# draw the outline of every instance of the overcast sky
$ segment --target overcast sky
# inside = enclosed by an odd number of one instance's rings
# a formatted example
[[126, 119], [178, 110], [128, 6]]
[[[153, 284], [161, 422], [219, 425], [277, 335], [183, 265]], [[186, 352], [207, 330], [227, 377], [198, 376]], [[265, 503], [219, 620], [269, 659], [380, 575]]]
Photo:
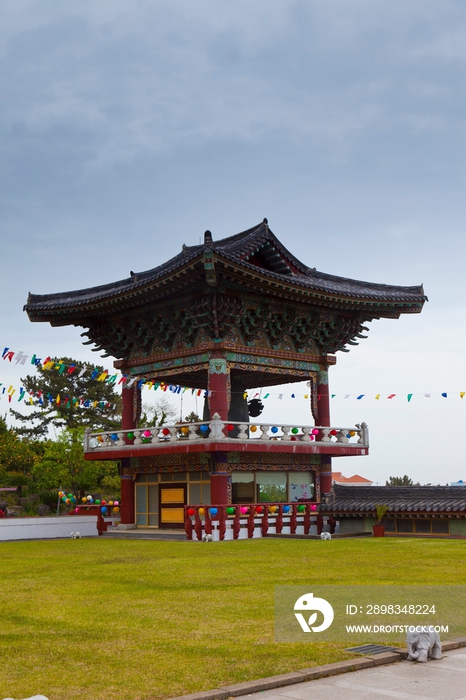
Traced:
[[[463, 440], [466, 417], [466, 380], [464, 364], [466, 334], [465, 153], [466, 4], [459, 0], [253, 0], [81, 0], [77, 4], [60, 0], [0, 0], [0, 171], [1, 243], [0, 312], [3, 349], [99, 361], [80, 341], [81, 329], [31, 324], [22, 309], [29, 293], [51, 293], [108, 283], [157, 265], [179, 252], [183, 243], [194, 245], [208, 228], [216, 240], [252, 227], [266, 217], [273, 232], [297, 258], [321, 271], [368, 281], [405, 285], [423, 284], [429, 299], [421, 315], [372, 322], [369, 338], [338, 360], [330, 375], [333, 425], [348, 426], [366, 420], [370, 429], [371, 456], [334, 460], [334, 468], [349, 476], [356, 472], [382, 484], [390, 475], [408, 475], [424, 484], [466, 480], [466, 460]], [[308, 404], [303, 398], [277, 400], [275, 388], [262, 419], [310, 424]], [[20, 386], [26, 368], [1, 361], [0, 382]], [[9, 406], [0, 393], [0, 413]]]

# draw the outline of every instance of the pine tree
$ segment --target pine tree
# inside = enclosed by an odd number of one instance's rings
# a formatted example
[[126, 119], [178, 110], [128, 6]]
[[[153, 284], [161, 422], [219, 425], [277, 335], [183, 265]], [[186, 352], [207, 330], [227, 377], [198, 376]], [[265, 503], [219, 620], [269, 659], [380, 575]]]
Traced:
[[11, 413], [22, 426], [15, 429], [18, 435], [41, 437], [47, 436], [50, 427], [74, 429], [80, 427], [89, 427], [94, 430], [117, 429], [121, 423], [121, 397], [115, 390], [113, 384], [106, 381], [99, 381], [98, 377], [104, 372], [103, 368], [86, 363], [80, 363], [70, 358], [61, 359], [51, 358], [54, 364], [49, 370], [41, 366], [37, 367], [36, 374], [26, 376], [21, 381], [27, 397], [25, 401], [28, 405], [32, 399], [35, 410], [26, 414], [10, 409]]

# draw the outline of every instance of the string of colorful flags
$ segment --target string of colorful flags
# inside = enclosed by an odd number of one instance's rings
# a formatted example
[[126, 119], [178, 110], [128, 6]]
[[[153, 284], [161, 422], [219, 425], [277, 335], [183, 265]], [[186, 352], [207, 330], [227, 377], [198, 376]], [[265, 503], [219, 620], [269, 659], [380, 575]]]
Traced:
[[[140, 388], [146, 388], [150, 390], [159, 390], [176, 394], [184, 394], [189, 391], [193, 395], [206, 398], [213, 395], [212, 391], [199, 388], [190, 388], [149, 379], [141, 379], [118, 372], [111, 372], [101, 367], [66, 363], [62, 360], [57, 361], [48, 356], [43, 359], [35, 354], [30, 354], [5, 347], [2, 354], [2, 360], [24, 366], [28, 363], [35, 367], [39, 367], [43, 370], [55, 371], [62, 375], [80, 377], [86, 376], [109, 385], [130, 388], [135, 384]], [[11, 403], [14, 397], [17, 402], [24, 402], [30, 405], [49, 403], [57, 405], [81, 406], [85, 408], [116, 408], [115, 404], [105, 401], [92, 400], [85, 397], [72, 397], [65, 395], [38, 392], [34, 393], [28, 392], [22, 387], [17, 387], [11, 384], [7, 385], [0, 382], [0, 400], [3, 396]], [[405, 398], [409, 403], [415, 397], [421, 396], [427, 398], [438, 396], [446, 399], [457, 395], [462, 400], [465, 395], [465, 391], [453, 392], [421, 393], [397, 393], [368, 395], [364, 393], [356, 394], [331, 394], [331, 399], [339, 398], [360, 400], [372, 397], [376, 400], [386, 399]], [[253, 391], [243, 393], [243, 397], [248, 400], [259, 397], [263, 400], [273, 397], [282, 400], [286, 398], [294, 399], [298, 398], [309, 399], [309, 393], [298, 394], [294, 393], [287, 394], [283, 393], [267, 392], [263, 396], [261, 392]]]

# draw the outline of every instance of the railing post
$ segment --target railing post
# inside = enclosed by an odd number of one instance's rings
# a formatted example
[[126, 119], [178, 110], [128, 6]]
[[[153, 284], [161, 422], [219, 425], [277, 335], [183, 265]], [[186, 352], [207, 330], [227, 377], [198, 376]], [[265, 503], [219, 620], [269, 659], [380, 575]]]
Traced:
[[212, 522], [209, 511], [209, 507], [207, 506], [205, 507], [204, 508], [205, 512], [204, 516], [205, 522], [204, 530], [206, 535], [212, 535]]
[[297, 510], [296, 506], [292, 505], [291, 507], [290, 520], [290, 534], [294, 534], [296, 533], [297, 523]]
[[261, 524], [261, 531], [262, 537], [266, 537], [268, 533], [269, 522], [268, 519], [268, 506], [266, 505], [264, 509], [264, 511]]
[[254, 506], [252, 503], [249, 507], [249, 513], [248, 520], [247, 524], [248, 538], [253, 538], [255, 525], [254, 523], [255, 515], [255, 511]]
[[193, 540], [192, 539], [193, 526], [191, 517], [188, 513], [188, 506], [185, 506], [185, 529], [186, 535], [189, 540]]
[[241, 525], [240, 524], [240, 507], [241, 506], [237, 505], [235, 507], [235, 511], [233, 523], [233, 535], [234, 539], [238, 539]]
[[306, 505], [305, 503], [305, 511], [303, 523], [304, 529], [304, 534], [307, 535], [309, 534], [311, 523], [311, 515], [310, 517], [311, 509], [310, 511], [311, 506], [308, 502]]
[[219, 506], [219, 537], [220, 541], [225, 539], [226, 525], [226, 506]]
[[224, 440], [225, 436], [223, 430], [225, 424], [220, 418], [219, 413], [214, 413], [214, 414], [210, 423], [210, 438], [213, 440]]
[[195, 520], [194, 530], [196, 533], [197, 538], [199, 541], [202, 540], [202, 522], [199, 513], [199, 507], [196, 507]]
[[280, 534], [282, 532], [283, 526], [283, 504], [279, 504], [278, 506], [279, 510], [278, 514], [276, 518], [276, 534]]

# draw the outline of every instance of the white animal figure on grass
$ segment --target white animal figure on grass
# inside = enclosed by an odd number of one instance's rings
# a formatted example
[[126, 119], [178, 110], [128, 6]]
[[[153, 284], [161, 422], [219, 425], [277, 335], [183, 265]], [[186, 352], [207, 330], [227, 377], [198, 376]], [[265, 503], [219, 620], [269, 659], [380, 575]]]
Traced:
[[434, 631], [418, 632], [413, 632], [407, 631], [407, 639], [408, 659], [422, 663], [427, 662], [428, 658], [437, 660], [442, 658], [441, 648], [441, 644], [438, 632]]
[[202, 536], [202, 541], [205, 542], [212, 542], [212, 536], [213, 535], [204, 533]]
[[322, 532], [320, 536], [321, 539], [324, 540], [331, 540], [331, 534], [328, 532]]
[[[71, 538], [74, 539], [80, 539], [81, 537], [81, 533], [78, 531], [71, 533]], [[27, 700], [29, 700], [28, 698]]]

